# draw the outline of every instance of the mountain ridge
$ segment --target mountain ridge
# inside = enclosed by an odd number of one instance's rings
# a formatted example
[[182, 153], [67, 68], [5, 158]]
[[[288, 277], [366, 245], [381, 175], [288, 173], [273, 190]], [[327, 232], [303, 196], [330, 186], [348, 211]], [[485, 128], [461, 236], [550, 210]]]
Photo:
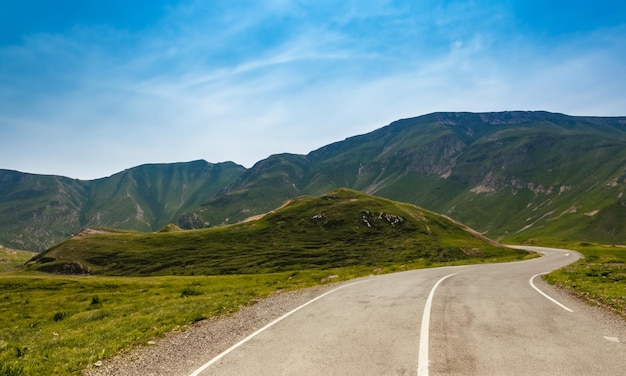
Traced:
[[[626, 117], [571, 116], [543, 111], [505, 111], [484, 113], [458, 112], [439, 112], [398, 120], [374, 131], [323, 146], [304, 155], [285, 153], [272, 155], [247, 169], [232, 162], [217, 164], [201, 161], [173, 164], [149, 164], [138, 166], [104, 178], [88, 181], [31, 174], [29, 179], [41, 179], [39, 199], [33, 199], [33, 182], [18, 187], [0, 171], [0, 195], [14, 187], [0, 204], [0, 214], [31, 230], [30, 236], [0, 220], [0, 243], [16, 248], [41, 250], [87, 226], [116, 227], [153, 232], [170, 221], [184, 228], [197, 228], [232, 223], [272, 210], [288, 199], [305, 194], [321, 194], [339, 187], [347, 187], [387, 198], [411, 203], [449, 216], [493, 237], [523, 242], [539, 238], [552, 237], [610, 242], [626, 242], [624, 219], [626, 175]], [[40, 228], [65, 220], [64, 232], [48, 233]], [[210, 172], [193, 176], [192, 171], [202, 165]], [[67, 210], [64, 216], [55, 212], [55, 201]], [[8, 209], [31, 208], [13, 213]]]
[[[131, 168], [104, 178], [89, 180], [72, 179], [53, 175], [26, 174], [9, 170], [0, 170], [0, 226], [0, 243], [20, 249], [42, 250], [88, 226], [114, 227], [145, 231], [154, 231], [171, 221], [176, 221], [180, 216], [205, 200], [205, 192], [216, 193], [233, 180], [245, 168], [231, 162], [212, 164], [205, 161], [194, 161], [185, 163], [161, 164], [147, 164]], [[190, 217], [180, 221], [194, 222], [195, 218]]]

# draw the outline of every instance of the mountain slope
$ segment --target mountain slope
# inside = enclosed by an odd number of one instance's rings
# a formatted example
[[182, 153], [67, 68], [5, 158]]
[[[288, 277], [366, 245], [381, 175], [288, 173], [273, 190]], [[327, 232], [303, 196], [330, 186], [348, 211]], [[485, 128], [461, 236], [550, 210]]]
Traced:
[[546, 112], [515, 111], [492, 113], [436, 113], [397, 121], [377, 130], [325, 146], [306, 155], [278, 154], [258, 162], [250, 170], [231, 163], [213, 165], [204, 161], [185, 163], [140, 166], [103, 179], [85, 182], [59, 177], [32, 175], [0, 170], [0, 243], [18, 249], [42, 250], [86, 226], [101, 226], [154, 232], [169, 222], [187, 229], [233, 223], [271, 210], [290, 198], [302, 195], [319, 195], [341, 186], [416, 205], [445, 214], [495, 238], [518, 242], [546, 239], [626, 243], [626, 117], [576, 117]]
[[[89, 203], [84, 209], [82, 222], [87, 226], [102, 226], [144, 231], [154, 231], [169, 223], [179, 221], [183, 225], [196, 221], [195, 217], [187, 217], [179, 218], [182, 214], [199, 205], [209, 197], [213, 196], [237, 178], [246, 169], [233, 163], [213, 164], [203, 161], [195, 161], [187, 163], [161, 164], [152, 164], [135, 167], [107, 178], [93, 181], [89, 185]], [[209, 223], [200, 223], [201, 227], [209, 226]]]
[[[220, 194], [205, 202], [192, 213], [207, 222], [225, 224], [238, 222], [252, 216], [265, 213], [275, 208], [286, 200], [300, 195], [301, 191], [296, 184], [307, 176], [309, 168], [309, 162], [305, 156], [290, 154], [272, 155], [264, 160], [258, 162], [243, 174]], [[318, 193], [319, 194], [338, 187], [334, 185], [327, 190]]]
[[[259, 163], [246, 173], [247, 179], [236, 182], [225, 196], [219, 196], [207, 203], [199, 213], [215, 211], [235, 221], [263, 211], [296, 194], [318, 194], [338, 186], [345, 186], [396, 200], [413, 203], [437, 212], [445, 213], [494, 237], [526, 242], [535, 236], [626, 243], [626, 222], [618, 220], [624, 217], [626, 181], [626, 118], [575, 117], [544, 112], [503, 112], [499, 113], [437, 113], [398, 121], [368, 134], [352, 137], [311, 152], [307, 156], [277, 155]], [[266, 206], [252, 206], [250, 202], [263, 202]], [[281, 179], [268, 180], [268, 176], [281, 175]], [[238, 195], [245, 195], [245, 200], [232, 200]]]
[[87, 200], [86, 187], [82, 182], [63, 177], [55, 176], [27, 174], [8, 170], [0, 170], [0, 243], [8, 247], [20, 249], [37, 250], [44, 249], [52, 243], [70, 235], [74, 229], [80, 229], [80, 213]]
[[232, 163], [213, 164], [203, 161], [184, 163], [143, 165], [119, 173], [107, 178], [89, 181], [83, 181], [56, 176], [36, 175], [0, 169], [0, 243], [15, 248], [41, 251], [88, 226], [102, 226], [153, 232], [169, 222], [178, 222], [189, 227], [207, 225], [192, 214], [180, 217], [234, 181], [246, 168]]
[[477, 262], [493, 257], [522, 258], [527, 253], [500, 246], [444, 217], [411, 205], [371, 196], [348, 189], [338, 189], [322, 196], [302, 196], [259, 219], [233, 225], [200, 230], [150, 233], [111, 232], [91, 229], [65, 241], [29, 261], [29, 269], [50, 272], [116, 275], [221, 274], [261, 273], [282, 271], [353, 266], [379, 266], [391, 263], [427, 263], [472, 259]]

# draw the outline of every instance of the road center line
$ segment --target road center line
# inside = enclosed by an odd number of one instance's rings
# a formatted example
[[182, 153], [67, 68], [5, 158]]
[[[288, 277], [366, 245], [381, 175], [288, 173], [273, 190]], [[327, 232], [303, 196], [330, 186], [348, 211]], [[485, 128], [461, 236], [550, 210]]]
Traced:
[[296, 312], [314, 302], [328, 295], [341, 289], [361, 283], [366, 282], [364, 279], [363, 281], [355, 282], [338, 287], [323, 294], [301, 305], [269, 323], [251, 334], [218, 355], [189, 375], [192, 376], [198, 376], [202, 372], [225, 356], [250, 340], [254, 337]]
[[420, 332], [418, 363], [418, 376], [428, 376], [429, 372], [429, 327], [431, 306], [435, 291], [440, 284], [446, 279], [457, 274], [458, 273], [453, 273], [442, 278], [434, 285], [429, 294], [427, 299], [423, 313]]
[[536, 277], [548, 273], [541, 273], [533, 276], [529, 279], [529, 284], [537, 291], [549, 300], [551, 301], [562, 308], [570, 312], [574, 311], [565, 306], [545, 293], [535, 286], [533, 281]]

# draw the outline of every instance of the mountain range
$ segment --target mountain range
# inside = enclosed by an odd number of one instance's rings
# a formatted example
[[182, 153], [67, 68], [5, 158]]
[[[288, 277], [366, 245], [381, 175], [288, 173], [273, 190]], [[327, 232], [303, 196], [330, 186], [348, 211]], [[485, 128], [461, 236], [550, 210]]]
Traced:
[[106, 227], [151, 232], [172, 223], [184, 229], [201, 228], [235, 223], [277, 208], [286, 200], [303, 195], [319, 195], [342, 186], [394, 200], [411, 203], [453, 218], [495, 239], [519, 242], [566, 240], [626, 243], [626, 117], [584, 117], [537, 111], [508, 111], [493, 113], [435, 113], [397, 121], [370, 133], [356, 136], [322, 147], [307, 154], [277, 154], [260, 161], [248, 169], [231, 162], [214, 164], [204, 161], [168, 164], [148, 164], [132, 168], [102, 179], [79, 180], [58, 176], [32, 174], [0, 169], [0, 244], [13, 248], [42, 251], [87, 227]]

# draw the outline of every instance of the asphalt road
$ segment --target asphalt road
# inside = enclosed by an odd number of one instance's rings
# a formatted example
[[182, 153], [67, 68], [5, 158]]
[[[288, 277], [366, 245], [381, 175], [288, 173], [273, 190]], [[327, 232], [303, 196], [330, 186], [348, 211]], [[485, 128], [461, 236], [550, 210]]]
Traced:
[[193, 375], [528, 375], [626, 375], [626, 334], [623, 320], [614, 318], [558, 291], [542, 281], [538, 275], [575, 261], [580, 255], [571, 251], [541, 248], [544, 257], [516, 263], [466, 266], [419, 270], [366, 278], [347, 283], [255, 333], [196, 371]]

